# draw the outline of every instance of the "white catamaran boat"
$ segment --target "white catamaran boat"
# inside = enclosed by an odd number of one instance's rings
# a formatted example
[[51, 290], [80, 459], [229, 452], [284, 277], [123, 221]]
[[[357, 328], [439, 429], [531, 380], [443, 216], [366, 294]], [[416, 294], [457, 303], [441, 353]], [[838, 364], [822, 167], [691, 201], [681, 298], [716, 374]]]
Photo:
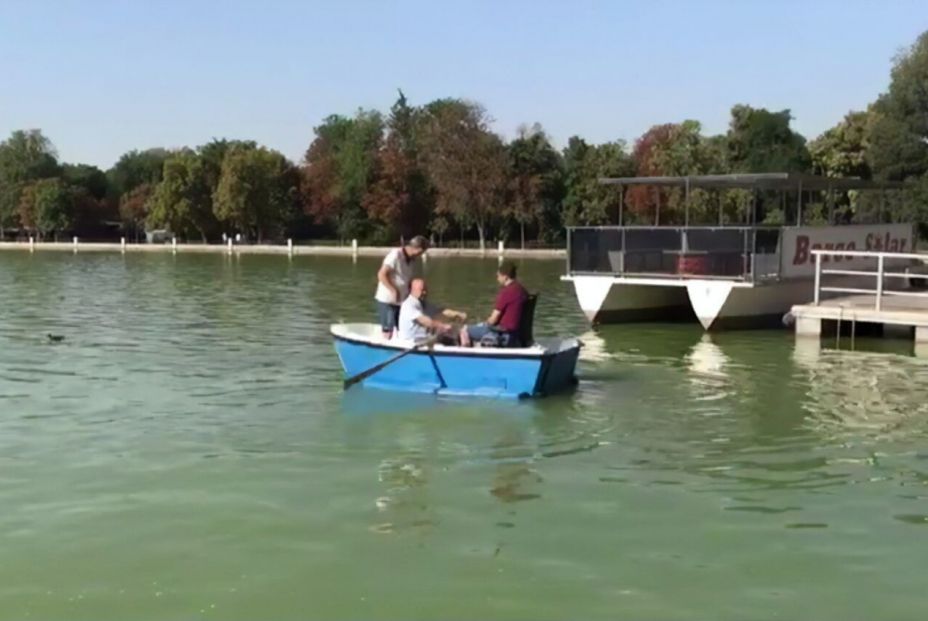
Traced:
[[[707, 329], [750, 327], [780, 322], [792, 305], [810, 301], [813, 296], [814, 260], [810, 249], [880, 250], [894, 252], [913, 252], [916, 238], [913, 224], [802, 225], [802, 192], [823, 192], [831, 196], [833, 191], [895, 189], [899, 184], [881, 184], [867, 180], [828, 178], [796, 173], [765, 173], [682, 177], [641, 177], [600, 179], [601, 183], [623, 188], [636, 185], [678, 188], [685, 190], [686, 222], [685, 226], [624, 226], [620, 207], [619, 226], [569, 227], [567, 273], [561, 279], [573, 283], [582, 310], [593, 323], [613, 323], [694, 317]], [[689, 226], [689, 194], [691, 188], [751, 190], [754, 197], [758, 191], [796, 192], [796, 224], [792, 226], [757, 226], [756, 201], [752, 201], [746, 224], [735, 226]], [[843, 287], [853, 287], [857, 282], [872, 287], [872, 277], [857, 275], [853, 272], [873, 268], [871, 258], [836, 257], [845, 273]]]

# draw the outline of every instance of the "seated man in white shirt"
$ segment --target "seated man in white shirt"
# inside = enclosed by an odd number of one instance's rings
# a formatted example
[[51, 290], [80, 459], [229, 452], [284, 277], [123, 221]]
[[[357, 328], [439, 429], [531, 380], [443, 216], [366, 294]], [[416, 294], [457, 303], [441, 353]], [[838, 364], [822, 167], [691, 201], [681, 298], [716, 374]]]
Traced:
[[425, 280], [421, 278], [414, 278], [410, 284], [409, 295], [401, 305], [399, 315], [399, 328], [398, 335], [401, 340], [419, 342], [428, 339], [430, 335], [439, 335], [438, 341], [444, 344], [457, 344], [457, 338], [454, 327], [441, 319], [466, 321], [467, 317], [466, 313], [450, 309], [443, 309], [427, 302], [427, 286]]

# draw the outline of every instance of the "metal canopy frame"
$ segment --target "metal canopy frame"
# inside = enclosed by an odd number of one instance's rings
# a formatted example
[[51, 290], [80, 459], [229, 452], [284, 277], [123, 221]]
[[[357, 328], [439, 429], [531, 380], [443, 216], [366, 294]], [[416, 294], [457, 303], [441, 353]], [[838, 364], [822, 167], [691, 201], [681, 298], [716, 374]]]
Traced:
[[776, 190], [787, 191], [869, 190], [900, 189], [904, 186], [902, 182], [869, 180], [849, 177], [833, 178], [803, 173], [786, 172], [764, 173], [709, 175], [599, 178], [599, 183], [603, 185], [618, 185], [622, 186], [645, 185], [692, 188]]
[[[722, 190], [731, 189], [752, 190], [751, 212], [746, 220], [752, 224], [756, 224], [756, 191], [772, 190], [781, 192], [785, 211], [786, 192], [795, 191], [797, 196], [797, 225], [802, 226], [803, 191], [826, 191], [826, 201], [829, 205], [828, 218], [832, 221], [834, 191], [863, 190], [893, 190], [902, 188], [904, 183], [893, 181], [879, 181], [848, 177], [834, 178], [795, 172], [774, 172], [770, 173], [745, 173], [710, 175], [620, 177], [598, 178], [600, 185], [612, 185], [619, 186], [620, 197], [619, 214], [619, 226], [624, 222], [624, 188], [628, 186], [647, 185], [658, 187], [673, 187], [684, 188], [684, 227], [689, 227], [690, 188], [701, 188]], [[658, 191], [655, 226], [659, 226], [660, 210], [660, 196]], [[719, 200], [719, 222], [722, 223], [722, 204]]]

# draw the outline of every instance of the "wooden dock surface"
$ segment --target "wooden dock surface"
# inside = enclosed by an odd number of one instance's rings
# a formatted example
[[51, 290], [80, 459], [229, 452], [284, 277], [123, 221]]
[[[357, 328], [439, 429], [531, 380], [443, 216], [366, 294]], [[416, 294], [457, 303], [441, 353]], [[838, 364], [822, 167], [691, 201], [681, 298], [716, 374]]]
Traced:
[[821, 334], [821, 321], [853, 322], [915, 327], [915, 342], [928, 343], [928, 293], [923, 297], [893, 295], [884, 291], [881, 301], [880, 309], [876, 309], [876, 296], [865, 294], [846, 295], [821, 300], [817, 305], [813, 303], [793, 306], [791, 311], [795, 319], [797, 336], [817, 336]]

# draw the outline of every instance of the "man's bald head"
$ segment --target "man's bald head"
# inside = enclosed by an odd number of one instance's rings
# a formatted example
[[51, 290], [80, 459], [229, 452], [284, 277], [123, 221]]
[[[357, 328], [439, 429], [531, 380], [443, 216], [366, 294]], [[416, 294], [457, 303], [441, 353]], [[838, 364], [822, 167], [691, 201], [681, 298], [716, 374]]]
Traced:
[[422, 298], [427, 292], [427, 287], [426, 283], [424, 279], [420, 277], [415, 277], [410, 283], [410, 295], [411, 295], [417, 298]]

